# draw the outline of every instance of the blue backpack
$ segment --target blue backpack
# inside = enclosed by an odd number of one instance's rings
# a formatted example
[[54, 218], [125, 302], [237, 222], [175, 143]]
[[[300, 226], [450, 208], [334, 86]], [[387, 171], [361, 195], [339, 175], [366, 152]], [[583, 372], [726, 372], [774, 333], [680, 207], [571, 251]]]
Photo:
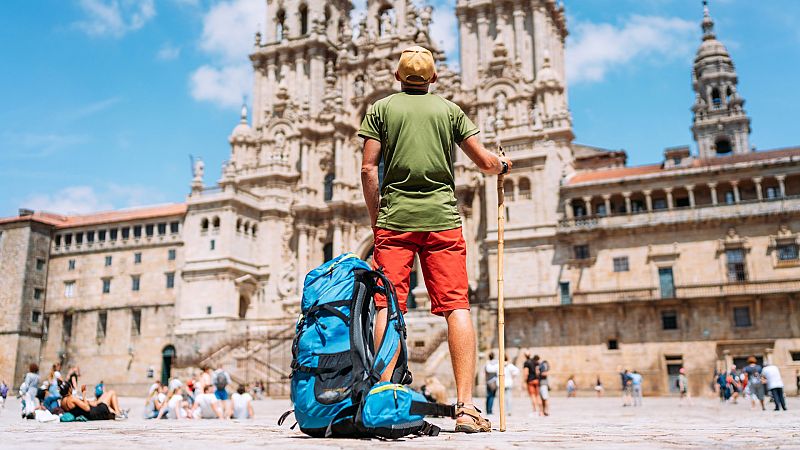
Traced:
[[[455, 417], [455, 406], [427, 402], [423, 395], [405, 386], [413, 381], [407, 364], [406, 329], [393, 286], [381, 271], [373, 271], [369, 265], [350, 252], [340, 256], [311, 271], [305, 278], [301, 308], [302, 314], [298, 321], [292, 351], [291, 399], [295, 409], [284, 413], [278, 421], [280, 426], [292, 411], [302, 432], [313, 437], [377, 437], [394, 439], [411, 434], [438, 435], [439, 428], [423, 420], [428, 415]], [[376, 352], [374, 343], [375, 292], [387, 297], [388, 320], [383, 340]], [[400, 347], [400, 354], [389, 382], [377, 382]]]

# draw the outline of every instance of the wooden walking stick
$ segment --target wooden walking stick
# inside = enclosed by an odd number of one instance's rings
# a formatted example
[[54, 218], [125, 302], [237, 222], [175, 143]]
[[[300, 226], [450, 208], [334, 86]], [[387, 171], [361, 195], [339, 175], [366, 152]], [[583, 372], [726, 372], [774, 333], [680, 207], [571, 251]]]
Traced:
[[[500, 421], [500, 432], [506, 431], [505, 390], [505, 341], [504, 330], [505, 326], [504, 315], [504, 258], [503, 254], [504, 250], [504, 228], [505, 218], [504, 195], [504, 174], [499, 174], [497, 178], [498, 214], [497, 245], [498, 245], [497, 258], [497, 309], [499, 357], [498, 382]], [[502, 146], [498, 146], [500, 155], [505, 156]]]

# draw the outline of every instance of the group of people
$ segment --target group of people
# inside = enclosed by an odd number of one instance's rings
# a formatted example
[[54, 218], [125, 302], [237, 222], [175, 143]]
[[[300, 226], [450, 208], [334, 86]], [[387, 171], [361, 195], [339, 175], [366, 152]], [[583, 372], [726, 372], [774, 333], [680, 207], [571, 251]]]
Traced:
[[127, 419], [128, 411], [121, 408], [116, 394], [113, 390], [105, 390], [102, 381], [94, 386], [94, 398], [90, 397], [85, 384], [79, 386], [80, 369], [76, 366], [69, 369], [65, 377], [62, 373], [60, 363], [54, 363], [47, 378], [43, 380], [39, 372], [39, 365], [32, 363], [20, 386], [21, 409], [22, 417], [28, 419], [36, 418], [43, 421], [55, 420], [59, 419], [63, 421], [76, 420], [122, 420]]
[[714, 373], [714, 385], [719, 394], [721, 402], [737, 404], [739, 397], [749, 398], [751, 402], [751, 408], [755, 410], [760, 403], [762, 411], [766, 409], [765, 400], [768, 394], [774, 403], [776, 412], [781, 409], [786, 410], [784, 391], [784, 384], [777, 366], [770, 364], [763, 367], [757, 363], [755, 356], [750, 356], [747, 361], [747, 365], [740, 371], [736, 365], [731, 365], [728, 370]]
[[[538, 414], [542, 416], [549, 416], [549, 388], [548, 375], [550, 368], [549, 363], [543, 360], [537, 355], [531, 356], [526, 352], [522, 373], [513, 363], [509, 362], [506, 355], [504, 367], [504, 397], [506, 414], [512, 415], [512, 393], [515, 386], [515, 379], [521, 375], [525, 382], [522, 386], [526, 389], [531, 401], [533, 409], [532, 415]], [[486, 384], [486, 413], [492, 415], [494, 402], [499, 388], [499, 376], [500, 364], [495, 358], [494, 353], [489, 353], [487, 362], [484, 368]]]
[[623, 392], [623, 406], [642, 406], [642, 390], [643, 376], [636, 370], [632, 371], [625, 369], [620, 371], [622, 394]]
[[209, 367], [202, 367], [200, 372], [184, 383], [180, 379], [174, 378], [165, 385], [158, 381], [150, 386], [145, 404], [144, 417], [150, 419], [252, 419], [254, 416], [252, 395], [246, 391], [245, 386], [239, 385], [235, 393], [231, 396], [228, 392], [228, 386], [232, 384], [230, 376], [224, 369], [213, 370]]

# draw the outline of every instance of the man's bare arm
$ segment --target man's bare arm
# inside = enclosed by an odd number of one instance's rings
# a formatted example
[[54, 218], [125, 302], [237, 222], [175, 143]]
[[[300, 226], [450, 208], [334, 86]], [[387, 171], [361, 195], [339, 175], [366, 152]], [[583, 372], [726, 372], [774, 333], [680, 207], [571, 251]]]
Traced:
[[507, 157], [500, 157], [490, 152], [483, 146], [475, 135], [473, 135], [463, 141], [460, 145], [465, 154], [474, 162], [480, 171], [488, 175], [494, 175], [499, 174], [503, 171], [503, 167], [501, 161], [505, 161], [508, 165], [510, 171], [512, 163]]
[[372, 226], [376, 225], [380, 201], [378, 169], [381, 153], [381, 142], [373, 139], [366, 139], [364, 143], [361, 173], [362, 188], [365, 201], [370, 217]]

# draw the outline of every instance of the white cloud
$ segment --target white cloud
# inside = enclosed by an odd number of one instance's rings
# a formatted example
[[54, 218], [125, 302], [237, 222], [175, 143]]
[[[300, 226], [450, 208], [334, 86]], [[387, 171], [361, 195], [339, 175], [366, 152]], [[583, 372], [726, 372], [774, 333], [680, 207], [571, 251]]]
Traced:
[[218, 3], [211, 7], [203, 19], [203, 30], [200, 42], [200, 48], [211, 56], [212, 61], [196, 69], [190, 77], [190, 92], [194, 99], [201, 101], [209, 101], [226, 108], [234, 108], [241, 105], [242, 97], [250, 91], [252, 83], [252, 70], [247, 56], [252, 49], [254, 35], [266, 16], [265, 2], [249, 0], [230, 0]]
[[458, 62], [458, 57], [457, 53], [458, 47], [458, 26], [454, 8], [452, 4], [440, 1], [435, 7], [432, 17], [432, 22], [430, 28], [431, 39], [446, 53], [452, 64]]
[[99, 189], [85, 185], [72, 186], [66, 187], [52, 194], [34, 194], [27, 197], [22, 203], [26, 208], [64, 214], [83, 214], [127, 207], [141, 206], [164, 202], [163, 194], [151, 188], [136, 185], [126, 186], [114, 184], [108, 184]]
[[156, 57], [159, 60], [166, 61], [173, 60], [179, 57], [181, 51], [181, 47], [173, 45], [169, 43], [165, 43], [157, 52]]
[[566, 61], [567, 77], [571, 83], [602, 81], [608, 72], [626, 67], [630, 67], [630, 63], [644, 61], [652, 62], [670, 60], [689, 56], [696, 45], [696, 23], [678, 18], [633, 15], [622, 25], [616, 26], [606, 23], [578, 22], [572, 27], [573, 37], [568, 38]]
[[119, 102], [121, 98], [117, 96], [101, 100], [84, 105], [73, 109], [64, 114], [62, 117], [68, 121], [76, 121], [93, 115], [104, 111], [110, 108]]
[[118, 38], [123, 36], [127, 33], [141, 28], [156, 15], [155, 4], [154, 0], [81, 0], [79, 4], [87, 16], [84, 20], [76, 22], [75, 26], [91, 36], [108, 36]]
[[252, 79], [251, 66], [247, 64], [231, 64], [218, 68], [207, 65], [201, 66], [191, 75], [190, 84], [191, 95], [195, 100], [212, 102], [222, 107], [231, 108], [240, 107], [244, 96], [250, 91]]
[[4, 159], [37, 158], [48, 157], [62, 150], [87, 143], [89, 139], [87, 135], [54, 133], [50, 132], [25, 132], [7, 131], [0, 135], [0, 148], [5, 149], [0, 154]]

